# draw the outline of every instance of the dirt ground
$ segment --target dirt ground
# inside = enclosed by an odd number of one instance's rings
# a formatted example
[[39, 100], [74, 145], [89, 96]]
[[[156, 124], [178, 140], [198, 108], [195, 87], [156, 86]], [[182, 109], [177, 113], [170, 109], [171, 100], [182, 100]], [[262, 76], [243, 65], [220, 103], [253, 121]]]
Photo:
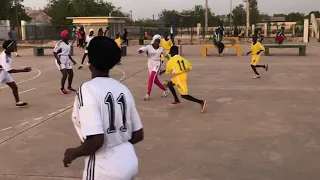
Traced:
[[[127, 56], [123, 58], [123, 65], [117, 66], [112, 70], [112, 77], [122, 81], [133, 93], [145, 130], [145, 140], [135, 146], [139, 161], [139, 173], [138, 180], [290, 180], [320, 180], [320, 124], [319, 120], [320, 108], [320, 93], [319, 66], [320, 44], [310, 43], [307, 47], [307, 57], [298, 57], [298, 49], [271, 50], [272, 57], [261, 57], [261, 63], [269, 63], [269, 72], [259, 69], [262, 79], [252, 80], [253, 73], [249, 65], [250, 56], [235, 57], [235, 50], [228, 50], [223, 57], [217, 57], [216, 50], [209, 50], [210, 56], [201, 58], [201, 46], [183, 46], [183, 54], [192, 64], [194, 69], [189, 75], [189, 83], [190, 95], [208, 100], [206, 113], [201, 114], [199, 105], [185, 101], [177, 106], [169, 106], [173, 99], [171, 95], [161, 99], [161, 91], [154, 86], [151, 102], [142, 101], [147, 89], [148, 73], [146, 69], [146, 56], [136, 54], [138, 46], [129, 47]], [[82, 158], [77, 160], [68, 168], [64, 168], [62, 162], [64, 150], [78, 145], [79, 141], [70, 118], [74, 94], [64, 95], [59, 94], [59, 81], [60, 75], [54, 63], [49, 49], [44, 57], [34, 57], [31, 49], [25, 49], [20, 52], [22, 57], [14, 59], [14, 67], [33, 66], [33, 72], [12, 75], [18, 84], [22, 99], [31, 105], [27, 108], [21, 109], [15, 108], [10, 89], [5, 86], [0, 87], [0, 180], [63, 180], [80, 179], [84, 164]], [[89, 71], [86, 67], [81, 70], [75, 69], [74, 88], [91, 78]], [[79, 62], [84, 51], [75, 50], [75, 59]], [[243, 49], [244, 55], [250, 46], [245, 46]], [[161, 80], [169, 79], [169, 76], [162, 76]]]

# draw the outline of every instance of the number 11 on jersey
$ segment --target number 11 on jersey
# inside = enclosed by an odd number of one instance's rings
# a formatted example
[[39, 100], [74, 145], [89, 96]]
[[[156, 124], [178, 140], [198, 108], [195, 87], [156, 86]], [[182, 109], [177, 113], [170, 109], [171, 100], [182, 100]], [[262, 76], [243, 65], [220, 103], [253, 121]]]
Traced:
[[[109, 128], [107, 129], [107, 133], [109, 134], [114, 133], [117, 131], [117, 127], [115, 125], [115, 105], [116, 105], [114, 101], [115, 101], [112, 93], [110, 91], [106, 96], [104, 102], [108, 107], [109, 119]], [[122, 93], [121, 93], [116, 100], [118, 105], [120, 105], [122, 116], [122, 121], [123, 125], [120, 127], [120, 131], [125, 132], [127, 131], [126, 123], [127, 121], [126, 117], [127, 111], [127, 105], [125, 99], [125, 95]]]

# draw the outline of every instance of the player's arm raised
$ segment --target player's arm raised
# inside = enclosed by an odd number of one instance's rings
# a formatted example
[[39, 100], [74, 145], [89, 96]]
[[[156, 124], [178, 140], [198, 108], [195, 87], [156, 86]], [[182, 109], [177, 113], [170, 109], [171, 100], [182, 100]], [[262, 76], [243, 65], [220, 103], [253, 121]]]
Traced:
[[81, 126], [81, 132], [84, 137], [86, 137], [83, 144], [75, 148], [70, 148], [65, 151], [65, 156], [63, 162], [65, 167], [68, 167], [68, 164], [71, 164], [72, 161], [79, 157], [92, 155], [101, 148], [104, 142], [104, 134], [102, 118], [101, 118], [98, 105], [97, 106], [97, 101], [93, 94], [91, 90], [83, 84], [79, 89], [79, 107], [80, 105], [79, 114]]
[[128, 141], [132, 144], [135, 144], [143, 140], [144, 138], [144, 132], [142, 124], [141, 119], [137, 111], [135, 104], [135, 102], [130, 92], [131, 102], [132, 102], [131, 111], [131, 116], [130, 116], [132, 119], [132, 136], [130, 140]]
[[144, 46], [144, 47], [139, 48], [138, 53], [139, 51], [139, 55], [140, 54], [147, 52], [148, 48], [148, 46]]

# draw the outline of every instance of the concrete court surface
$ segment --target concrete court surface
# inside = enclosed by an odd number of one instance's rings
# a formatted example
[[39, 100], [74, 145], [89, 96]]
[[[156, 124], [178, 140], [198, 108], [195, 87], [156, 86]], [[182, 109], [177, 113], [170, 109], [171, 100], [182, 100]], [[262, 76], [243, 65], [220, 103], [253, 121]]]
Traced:
[[[145, 56], [135, 54], [138, 46], [130, 47], [128, 56], [123, 58], [123, 65], [117, 66], [111, 73], [114, 78], [119, 79], [128, 78], [123, 81], [133, 93], [146, 132], [144, 141], [135, 146], [139, 158], [140, 168], [138, 179], [143, 180], [263, 180], [316, 180], [320, 178], [320, 125], [319, 121], [320, 103], [319, 57], [320, 45], [314, 43], [308, 46], [308, 57], [297, 57], [298, 50], [271, 50], [274, 56], [262, 57], [261, 62], [270, 64], [269, 72], [259, 69], [262, 79], [252, 80], [253, 73], [249, 65], [250, 60], [248, 56], [236, 57], [234, 50], [230, 50], [221, 58], [216, 56], [216, 50], [209, 50], [210, 57], [201, 57], [201, 46], [184, 46], [183, 52], [186, 58], [190, 60], [194, 69], [189, 75], [189, 84], [190, 94], [208, 100], [206, 113], [201, 114], [199, 105], [184, 100], [179, 106], [170, 106], [173, 97], [161, 98], [161, 91], [154, 86], [151, 101], [144, 102], [143, 97], [146, 92], [148, 73], [145, 69], [147, 60]], [[19, 109], [14, 107], [13, 98], [9, 88], [1, 85], [0, 101], [0, 180], [58, 180], [80, 179], [84, 164], [81, 158], [77, 160], [68, 168], [64, 168], [62, 163], [63, 153], [66, 148], [77, 146], [80, 142], [73, 127], [70, 117], [74, 95], [60, 95], [59, 90], [60, 75], [55, 66], [50, 51], [46, 51], [47, 57], [34, 57], [30, 48], [20, 51], [22, 57], [14, 59], [14, 67], [33, 66], [34, 70], [29, 73], [14, 74], [14, 79], [18, 82], [22, 100], [30, 103], [30, 107]], [[74, 88], [91, 77], [86, 66], [83, 70], [75, 70]], [[79, 62], [83, 51], [76, 50], [75, 60]], [[169, 76], [162, 76], [161, 80], [169, 79]], [[244, 53], [249, 46], [245, 46]]]

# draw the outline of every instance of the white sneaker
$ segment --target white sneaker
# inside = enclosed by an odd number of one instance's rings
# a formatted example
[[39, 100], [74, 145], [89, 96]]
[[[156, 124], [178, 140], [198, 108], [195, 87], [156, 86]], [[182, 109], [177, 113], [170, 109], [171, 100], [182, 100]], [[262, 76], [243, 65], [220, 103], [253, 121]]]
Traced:
[[164, 92], [163, 90], [163, 94], [162, 97], [167, 97], [167, 96], [170, 91], [169, 90], [165, 90]]
[[145, 102], [146, 101], [150, 100], [150, 95], [148, 94], [146, 94], [144, 98]]
[[260, 75], [256, 75], [252, 78], [255, 79], [257, 79], [261, 77]]

